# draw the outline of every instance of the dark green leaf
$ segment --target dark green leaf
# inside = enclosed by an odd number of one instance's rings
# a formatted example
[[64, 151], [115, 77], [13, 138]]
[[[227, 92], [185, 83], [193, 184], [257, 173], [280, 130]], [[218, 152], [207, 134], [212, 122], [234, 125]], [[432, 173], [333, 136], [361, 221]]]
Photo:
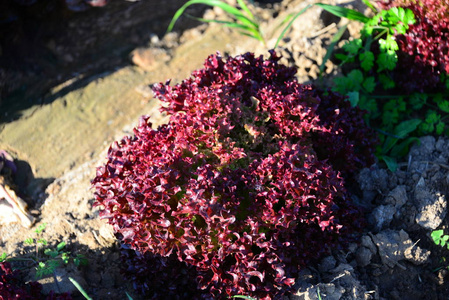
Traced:
[[419, 144], [420, 142], [421, 141], [417, 138], [415, 137], [411, 137], [402, 141], [393, 147], [390, 153], [392, 157], [404, 157], [409, 152], [409, 148], [412, 143], [416, 143]]
[[347, 42], [342, 48], [350, 54], [355, 55], [357, 54], [362, 47], [362, 40], [360, 39], [354, 39], [354, 40]]
[[386, 163], [387, 167], [391, 172], [395, 172], [397, 169], [397, 163], [396, 159], [388, 156], [382, 156], [381, 159]]
[[360, 90], [361, 85], [364, 79], [363, 74], [360, 70], [356, 69], [354, 70], [352, 70], [347, 76], [354, 88], [353, 90]]
[[359, 58], [361, 62], [361, 67], [366, 71], [367, 71], [371, 70], [374, 64], [374, 54], [370, 51], [366, 51], [361, 53], [360, 52]]
[[388, 76], [384, 74], [379, 74], [378, 78], [380, 83], [382, 84], [382, 86], [385, 90], [390, 89], [395, 87], [395, 82]]
[[336, 53], [335, 56], [336, 58], [344, 62], [345, 61], [348, 59], [348, 56], [344, 54], [338, 53]]
[[410, 133], [414, 131], [415, 131], [418, 126], [422, 121], [419, 119], [410, 119], [412, 120], [407, 120], [402, 122], [395, 127], [394, 134], [398, 136], [400, 138], [404, 138]]
[[44, 252], [44, 254], [53, 258], [57, 257], [59, 254], [59, 252], [55, 250], [47, 249], [45, 249]]
[[347, 92], [348, 100], [354, 108], [358, 103], [359, 101], [359, 92], [355, 91], [351, 92]]
[[410, 97], [409, 102], [413, 110], [417, 110], [421, 109], [426, 102], [427, 100], [427, 94], [423, 93], [413, 93]]
[[362, 85], [366, 92], [371, 93], [373, 92], [376, 86], [375, 79], [373, 76], [369, 76], [364, 80]]
[[395, 52], [387, 51], [388, 52], [383, 52], [379, 54], [377, 59], [376, 61], [379, 67], [378, 68], [378, 72], [380, 72], [384, 70], [393, 70], [396, 66], [397, 60], [397, 56]]
[[433, 97], [434, 102], [436, 103], [439, 109], [446, 113], [449, 113], [449, 100], [445, 99], [444, 99], [442, 94], [437, 94], [437, 95]]
[[438, 135], [442, 135], [444, 131], [445, 125], [445, 123], [440, 120], [436, 125], [435, 128], [435, 133]]

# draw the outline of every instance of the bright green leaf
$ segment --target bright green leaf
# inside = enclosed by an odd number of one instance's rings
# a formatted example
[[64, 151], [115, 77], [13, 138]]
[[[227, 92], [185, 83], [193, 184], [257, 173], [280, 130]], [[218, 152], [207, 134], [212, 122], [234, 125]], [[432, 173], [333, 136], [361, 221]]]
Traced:
[[64, 252], [65, 253], [62, 253], [61, 257], [62, 261], [66, 264], [68, 264], [70, 260], [70, 257], [68, 253]]
[[39, 234], [43, 232], [47, 225], [47, 223], [42, 223], [44, 224], [40, 224], [35, 231], [38, 235]]
[[8, 256], [7, 253], [2, 253], [2, 255], [0, 257], [0, 262], [1, 262], [5, 261], [7, 256]]
[[408, 25], [414, 24], [416, 21], [414, 14], [412, 10], [407, 8], [405, 11], [405, 16], [403, 20], [404, 23]]
[[31, 245], [34, 243], [34, 239], [30, 238], [28, 238], [24, 240], [25, 245], [26, 244]]
[[60, 242], [57, 246], [57, 251], [61, 251], [66, 245], [66, 243], [64, 242]]

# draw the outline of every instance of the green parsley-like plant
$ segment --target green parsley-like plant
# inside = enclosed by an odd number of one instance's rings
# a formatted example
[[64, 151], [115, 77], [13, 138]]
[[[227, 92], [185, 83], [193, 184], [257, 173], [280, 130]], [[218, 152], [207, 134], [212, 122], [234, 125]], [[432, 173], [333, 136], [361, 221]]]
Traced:
[[21, 261], [28, 262], [35, 267], [36, 273], [35, 278], [39, 279], [49, 275], [55, 276], [55, 270], [62, 265], [66, 265], [72, 261], [78, 267], [87, 264], [87, 259], [82, 254], [78, 254], [73, 258], [70, 252], [64, 251], [66, 244], [65, 242], [61, 242], [56, 245], [56, 247], [47, 247], [48, 243], [46, 239], [42, 238], [42, 234], [48, 224], [44, 223], [35, 228], [36, 238], [27, 238], [24, 242], [24, 244], [35, 247], [34, 255], [29, 257], [19, 258], [6, 258], [9, 256], [4, 252], [0, 257], [0, 262], [7, 260], [12, 261]]
[[[406, 155], [411, 144], [419, 141], [418, 137], [431, 134], [438, 135], [449, 134], [446, 126], [449, 110], [449, 102], [447, 92], [427, 93], [405, 90], [395, 82], [393, 75], [397, 68], [399, 47], [397, 37], [406, 33], [410, 26], [417, 21], [412, 10], [408, 8], [394, 7], [384, 10], [378, 10], [367, 1], [363, 1], [373, 10], [374, 16], [365, 21], [359, 20], [365, 24], [360, 33], [360, 37], [347, 42], [342, 48], [342, 53], [335, 54], [336, 58], [340, 60], [340, 65], [347, 70], [343, 76], [334, 79], [334, 91], [347, 95], [352, 105], [368, 111], [366, 122], [379, 133], [380, 142], [376, 154], [379, 159], [385, 162], [388, 168], [393, 171], [397, 168], [397, 159]], [[446, 86], [449, 88], [446, 75], [441, 75], [441, 82], [446, 82]], [[399, 53], [403, 56], [409, 54]]]
[[390, 72], [395, 69], [398, 59], [397, 52], [399, 48], [394, 35], [405, 33], [409, 26], [416, 21], [411, 10], [397, 7], [387, 10], [377, 11], [374, 6], [369, 5], [375, 15], [364, 22], [360, 37], [347, 42], [341, 49], [345, 52], [335, 54], [335, 57], [341, 61], [341, 65], [351, 65], [351, 70], [344, 76], [335, 78], [333, 90], [348, 95], [350, 101], [353, 106], [357, 106], [368, 111], [366, 121], [379, 132], [381, 143], [377, 150], [377, 155], [379, 159], [384, 161], [390, 170], [395, 170], [397, 166], [396, 159], [406, 154], [410, 145], [419, 139], [409, 134], [415, 131], [422, 122], [419, 118], [412, 117], [412, 112], [414, 108], [407, 104], [403, 96], [394, 96], [388, 95], [384, 92], [395, 88], [395, 83], [390, 76]]

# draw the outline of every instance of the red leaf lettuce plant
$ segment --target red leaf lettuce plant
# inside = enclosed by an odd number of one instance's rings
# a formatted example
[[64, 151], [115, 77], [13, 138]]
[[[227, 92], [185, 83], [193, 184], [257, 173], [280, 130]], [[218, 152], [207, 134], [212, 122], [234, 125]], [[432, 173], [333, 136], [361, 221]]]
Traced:
[[[187, 266], [194, 267], [198, 288], [207, 292], [209, 298], [222, 299], [239, 294], [265, 299], [278, 298], [294, 284], [299, 268], [353, 237], [361, 224], [359, 211], [352, 204], [344, 185], [343, 176], [350, 177], [352, 173], [373, 163], [373, 146], [376, 141], [375, 134], [364, 125], [362, 111], [353, 107], [340, 95], [298, 83], [294, 76], [296, 70], [278, 64], [279, 57], [272, 50], [267, 60], [250, 53], [224, 60], [220, 55], [211, 55], [206, 61], [203, 69], [195, 71], [190, 78], [177, 85], [156, 84], [153, 89], [156, 97], [166, 104], [161, 110], [171, 115], [169, 123], [152, 130], [149, 116], [143, 116], [132, 137], [126, 137], [109, 148], [107, 165], [98, 168], [93, 184], [95, 188], [96, 204], [101, 206], [100, 216], [107, 219], [122, 242], [141, 254], [137, 259], [127, 257], [127, 261], [138, 265], [127, 269], [149, 271], [140, 265], [145, 252], [160, 256], [159, 265], [169, 265], [163, 258], [175, 258]], [[146, 287], [141, 281], [138, 287]], [[172, 287], [169, 292], [177, 294]]]

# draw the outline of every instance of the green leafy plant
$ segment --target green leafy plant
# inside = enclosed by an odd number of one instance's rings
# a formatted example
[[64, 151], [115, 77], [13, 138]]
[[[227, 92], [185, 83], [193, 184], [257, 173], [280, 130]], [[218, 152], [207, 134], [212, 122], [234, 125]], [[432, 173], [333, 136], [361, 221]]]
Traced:
[[333, 90], [348, 95], [350, 101], [353, 106], [357, 106], [369, 112], [366, 121], [379, 132], [381, 144], [378, 148], [377, 153], [378, 158], [384, 161], [390, 170], [394, 170], [398, 167], [395, 159], [406, 154], [409, 146], [418, 139], [409, 135], [422, 123], [421, 119], [411, 117], [412, 108], [407, 103], [404, 96], [385, 95], [383, 91], [395, 88], [395, 83], [389, 74], [396, 66], [398, 58], [396, 53], [399, 48], [394, 35], [400, 33], [405, 33], [409, 26], [415, 22], [413, 12], [408, 9], [394, 7], [389, 10], [382, 10], [378, 11], [370, 5], [376, 15], [363, 21], [364, 25], [361, 31], [361, 36], [348, 42], [342, 47], [343, 53], [338, 53], [334, 56], [341, 61], [340, 65], [351, 65], [351, 70], [345, 76], [335, 78]]
[[435, 230], [431, 232], [431, 238], [436, 245], [440, 245], [441, 247], [445, 247], [449, 249], [449, 235], [444, 234], [444, 230], [440, 229], [442, 230]]
[[41, 236], [48, 224], [44, 223], [35, 228], [36, 238], [27, 238], [24, 242], [24, 244], [35, 247], [34, 255], [28, 257], [16, 258], [7, 258], [8, 254], [4, 253], [0, 256], [0, 262], [7, 260], [12, 261], [21, 261], [30, 262], [31, 266], [34, 266], [36, 271], [36, 279], [39, 279], [49, 275], [54, 275], [55, 270], [62, 265], [66, 265], [71, 261], [78, 267], [87, 264], [87, 259], [81, 254], [77, 254], [74, 258], [69, 251], [64, 251], [66, 244], [65, 242], [60, 242], [54, 247], [48, 247], [48, 241]]
[[[380, 160], [385, 162], [388, 168], [393, 171], [397, 168], [397, 159], [407, 154], [410, 145], [419, 141], [418, 137], [431, 134], [437, 135], [449, 134], [446, 126], [449, 109], [449, 100], [447, 91], [441, 90], [436, 90], [432, 93], [426, 93], [406, 88], [396, 81], [398, 69], [398, 56], [403, 57], [408, 56], [398, 44], [398, 40], [410, 30], [418, 20], [410, 8], [394, 7], [383, 10], [378, 10], [367, 1], [363, 1], [373, 10], [374, 16], [366, 20], [358, 20], [365, 23], [360, 33], [360, 37], [349, 41], [343, 46], [340, 53], [335, 54], [335, 58], [339, 60], [345, 75], [334, 79], [333, 90], [346, 95], [353, 106], [358, 106], [368, 112], [366, 119], [367, 123], [379, 133], [380, 143], [377, 150], [376, 155]], [[447, 86], [447, 74], [440, 74], [440, 80]], [[329, 48], [328, 53], [333, 50]]]
[[[430, 236], [432, 240], [435, 244], [441, 246], [441, 247], [449, 249], [449, 235], [444, 234], [444, 229], [439, 229], [441, 230], [436, 230], [432, 231]], [[439, 271], [440, 270], [444, 268], [448, 268], [449, 269], [448, 263], [446, 257], [442, 256], [439, 260], [439, 264], [440, 266], [434, 269], [433, 272]]]

